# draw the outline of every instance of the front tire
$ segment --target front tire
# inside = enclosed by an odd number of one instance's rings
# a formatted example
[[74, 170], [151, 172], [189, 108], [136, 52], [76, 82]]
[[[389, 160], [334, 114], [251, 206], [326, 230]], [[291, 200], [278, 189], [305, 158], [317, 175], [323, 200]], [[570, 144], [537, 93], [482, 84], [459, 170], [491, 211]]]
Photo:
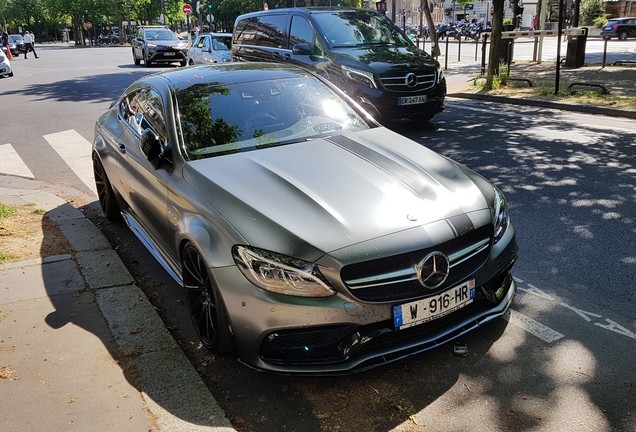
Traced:
[[106, 174], [105, 170], [98, 156], [94, 153], [93, 158], [94, 177], [95, 179], [96, 188], [100, 205], [105, 215], [106, 219], [112, 222], [118, 222], [122, 220], [121, 211], [114, 192]]
[[134, 49], [132, 49], [132, 53], [133, 59], [135, 65], [140, 65], [140, 59], [137, 58], [135, 54]]
[[624, 31], [620, 33], [619, 32], [618, 39], [621, 40], [627, 40], [628, 36], [628, 33]]
[[186, 244], [182, 254], [182, 272], [188, 310], [194, 326], [203, 346], [216, 354], [230, 353], [233, 349], [233, 340], [230, 330], [229, 317], [218, 290], [211, 277], [206, 263], [196, 248], [191, 244]]

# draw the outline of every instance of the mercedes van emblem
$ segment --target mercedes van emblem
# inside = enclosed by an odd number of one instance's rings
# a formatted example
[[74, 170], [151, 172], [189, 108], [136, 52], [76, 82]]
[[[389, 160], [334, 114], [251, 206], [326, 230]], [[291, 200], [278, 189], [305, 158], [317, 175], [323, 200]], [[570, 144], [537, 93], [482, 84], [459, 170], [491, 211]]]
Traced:
[[415, 87], [417, 84], [417, 76], [413, 73], [408, 73], [405, 77], [405, 84], [409, 87]]

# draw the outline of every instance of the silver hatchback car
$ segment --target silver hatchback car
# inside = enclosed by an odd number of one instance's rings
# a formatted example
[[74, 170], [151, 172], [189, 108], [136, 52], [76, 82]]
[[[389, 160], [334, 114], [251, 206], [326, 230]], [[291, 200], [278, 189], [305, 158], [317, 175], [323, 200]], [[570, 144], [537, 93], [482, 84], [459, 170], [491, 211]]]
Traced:
[[503, 192], [470, 169], [376, 123], [360, 106], [329, 82], [301, 68], [278, 64], [234, 62], [149, 75], [133, 83], [96, 124], [92, 159], [99, 201], [108, 220], [123, 219], [173, 278], [183, 286], [189, 314], [203, 345], [216, 353], [237, 352], [241, 361], [255, 368], [285, 373], [344, 373], [373, 367], [434, 348], [503, 315], [512, 303], [517, 287], [510, 271], [518, 255], [515, 234]]
[[232, 34], [228, 33], [208, 33], [198, 35], [193, 41], [192, 45], [189, 47], [187, 55], [187, 64], [192, 65], [231, 62], [231, 48]]

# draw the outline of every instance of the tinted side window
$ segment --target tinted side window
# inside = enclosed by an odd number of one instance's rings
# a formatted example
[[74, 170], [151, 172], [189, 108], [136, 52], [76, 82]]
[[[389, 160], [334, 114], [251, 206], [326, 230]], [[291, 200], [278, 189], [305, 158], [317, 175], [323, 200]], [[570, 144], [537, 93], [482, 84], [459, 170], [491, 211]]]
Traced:
[[235, 37], [234, 44], [241, 44], [252, 45], [256, 43], [256, 38], [258, 26], [258, 18], [248, 18], [238, 22], [234, 31]]
[[299, 43], [307, 43], [313, 46], [314, 42], [314, 34], [313, 30], [305, 18], [298, 16], [293, 16], [292, 19], [290, 34], [290, 45], [292, 46]]
[[119, 111], [121, 115], [136, 132], [141, 135], [145, 129], [151, 128], [154, 132], [163, 137], [166, 135], [166, 128], [163, 115], [163, 106], [160, 95], [153, 89], [147, 88], [131, 93], [122, 100]]
[[287, 31], [286, 27], [287, 21], [287, 15], [272, 15], [268, 16], [263, 16], [259, 17], [258, 34], [258, 45], [262, 46], [278, 48], [287, 48]]

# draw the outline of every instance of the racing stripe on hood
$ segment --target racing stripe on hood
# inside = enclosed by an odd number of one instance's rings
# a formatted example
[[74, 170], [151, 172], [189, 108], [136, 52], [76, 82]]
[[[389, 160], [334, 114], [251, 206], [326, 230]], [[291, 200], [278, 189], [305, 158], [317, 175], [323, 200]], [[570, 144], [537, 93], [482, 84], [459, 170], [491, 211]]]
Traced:
[[456, 237], [460, 237], [474, 230], [475, 228], [473, 223], [469, 216], [465, 214], [458, 214], [460, 215], [453, 216], [445, 220], [453, 231]]
[[395, 161], [386, 156], [343, 135], [330, 137], [325, 139], [372, 163], [392, 176], [401, 183], [412, 190], [420, 197], [426, 199], [435, 199], [436, 194], [432, 186], [421, 178], [422, 173], [417, 174]]

